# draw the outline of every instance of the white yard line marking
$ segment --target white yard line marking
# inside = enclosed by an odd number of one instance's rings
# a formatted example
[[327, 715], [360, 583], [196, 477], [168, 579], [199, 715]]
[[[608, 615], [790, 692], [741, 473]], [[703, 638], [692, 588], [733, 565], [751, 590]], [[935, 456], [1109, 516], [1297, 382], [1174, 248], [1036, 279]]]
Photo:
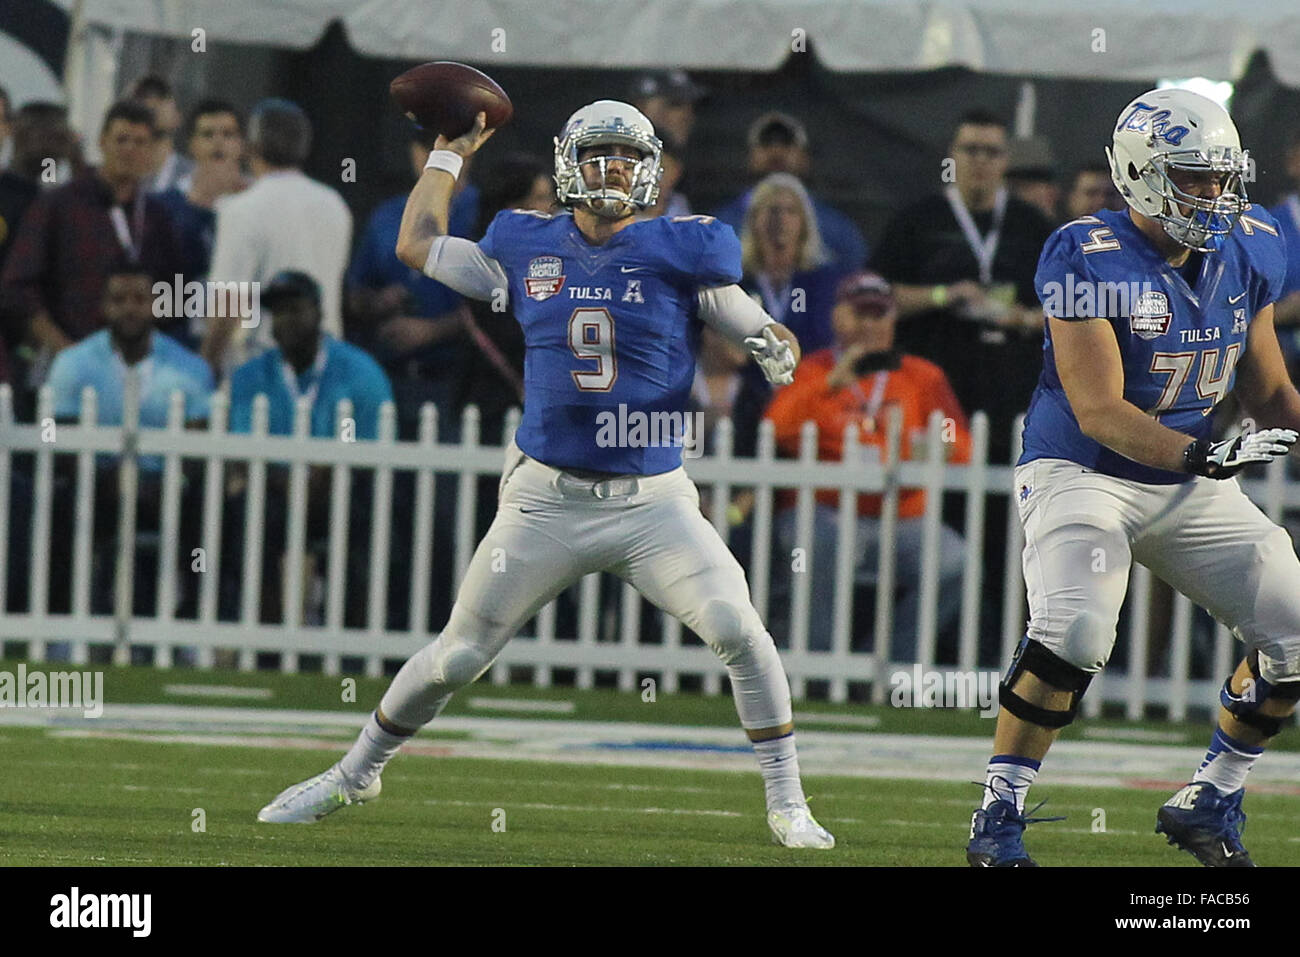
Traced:
[[576, 703], [568, 700], [517, 699], [482, 697], [471, 697], [468, 701], [468, 706], [473, 709], [511, 712], [568, 714], [576, 711]]
[[1149, 743], [1182, 744], [1187, 742], [1187, 734], [1180, 732], [1165, 732], [1147, 729], [1127, 728], [1088, 727], [1083, 729], [1083, 736], [1090, 739], [1103, 740], [1126, 741]]
[[[969, 830], [969, 821], [950, 822], [944, 821], [921, 821], [894, 819], [887, 819], [879, 822], [883, 825], [908, 829], [926, 829]], [[1066, 827], [1053, 826], [1052, 833], [1085, 834], [1098, 834], [1130, 837], [1137, 836], [1145, 836], [1152, 832], [1109, 828], [1101, 832], [1095, 832], [1090, 828]]]
[[264, 700], [270, 699], [274, 696], [271, 688], [196, 684], [168, 684], [163, 687], [164, 694], [175, 696], [232, 698], [240, 698]]
[[509, 802], [471, 801], [447, 799], [425, 799], [422, 803], [429, 805], [496, 808], [503, 807], [509, 811], [520, 809], [586, 813], [618, 813], [684, 815], [723, 817], [744, 817], [749, 816], [740, 812], [717, 809], [694, 809], [647, 807], [628, 807], [581, 805], [568, 805], [534, 802]]
[[870, 728], [878, 727], [881, 723], [880, 717], [875, 715], [860, 715], [829, 713], [803, 712], [795, 712], [792, 717], [796, 725], [818, 723], [816, 724]]
[[[658, 725], [642, 722], [605, 722], [540, 718], [448, 717], [439, 719], [403, 749], [404, 754], [513, 761], [756, 773], [754, 757], [739, 728]], [[174, 743], [297, 749], [338, 753], [366, 719], [366, 712], [333, 712], [183, 705], [109, 705], [99, 720], [44, 711], [0, 710], [0, 725], [43, 727], [55, 736], [85, 738], [112, 736], [155, 744]], [[806, 776], [977, 782], [982, 778], [991, 745], [984, 738], [810, 730], [799, 733], [800, 766]], [[1176, 791], [1204, 756], [1203, 747], [1089, 740], [1058, 742], [1037, 788], [1055, 785]], [[1300, 752], [1274, 752], [1252, 772], [1252, 793], [1300, 794]]]

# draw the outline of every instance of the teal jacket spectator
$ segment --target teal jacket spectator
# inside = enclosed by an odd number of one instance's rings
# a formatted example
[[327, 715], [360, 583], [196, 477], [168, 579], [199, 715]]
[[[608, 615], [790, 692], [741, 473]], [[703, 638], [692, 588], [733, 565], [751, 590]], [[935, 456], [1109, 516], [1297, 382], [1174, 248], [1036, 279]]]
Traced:
[[229, 432], [246, 434], [252, 431], [253, 401], [258, 394], [266, 394], [269, 401], [269, 433], [276, 435], [292, 435], [295, 403], [301, 395], [311, 398], [311, 436], [329, 438], [339, 434], [335, 419], [338, 403], [344, 399], [352, 400], [356, 439], [373, 440], [378, 436], [379, 408], [394, 398], [390, 382], [378, 363], [361, 349], [322, 333], [314, 364], [301, 374], [296, 374], [278, 346], [239, 366], [232, 374]]

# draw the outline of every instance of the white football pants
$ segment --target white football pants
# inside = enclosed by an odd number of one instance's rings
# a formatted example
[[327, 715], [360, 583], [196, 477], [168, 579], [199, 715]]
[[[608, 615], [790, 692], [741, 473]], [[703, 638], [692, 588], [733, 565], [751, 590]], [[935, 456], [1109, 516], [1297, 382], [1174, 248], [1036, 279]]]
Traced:
[[1125, 595], [1131, 562], [1136, 560], [1233, 630], [1249, 649], [1259, 651], [1261, 675], [1270, 682], [1300, 678], [1300, 564], [1287, 531], [1270, 521], [1242, 491], [1236, 479], [1219, 481], [1201, 477], [1175, 485], [1144, 484], [1108, 476], [1062, 459], [1039, 459], [1015, 469], [1017, 500], [1026, 540], [1023, 561], [1030, 613], [1028, 634], [1067, 661], [1090, 673], [1102, 669], [1115, 643], [1118, 614]]
[[511, 442], [502, 478], [497, 515], [469, 564], [447, 624], [440, 637], [407, 661], [380, 704], [384, 716], [400, 727], [416, 729], [434, 718], [454, 690], [478, 679], [517, 630], [560, 593], [589, 572], [608, 571], [630, 582], [643, 596], [696, 632], [726, 664], [742, 725], [748, 729], [774, 728], [792, 721], [789, 685], [773, 642], [752, 605], [743, 569], [699, 508], [699, 492], [681, 467], [666, 473], [600, 482], [585, 480], [528, 458]]

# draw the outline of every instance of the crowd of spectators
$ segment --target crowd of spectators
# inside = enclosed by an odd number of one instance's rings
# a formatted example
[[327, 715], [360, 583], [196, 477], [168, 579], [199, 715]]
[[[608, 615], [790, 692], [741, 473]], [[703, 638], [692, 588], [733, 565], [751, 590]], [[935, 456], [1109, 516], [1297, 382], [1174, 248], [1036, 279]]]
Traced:
[[[296, 401], [308, 398], [312, 435], [334, 436], [336, 401], [352, 400], [358, 441], [376, 437], [380, 404], [393, 400], [399, 438], [416, 439], [423, 405], [435, 405], [442, 441], [458, 441], [462, 410], [479, 407], [484, 441], [499, 444], [507, 411], [522, 402], [523, 335], [507, 310], [468, 300], [402, 264], [393, 253], [407, 193], [402, 191], [373, 208], [358, 231], [339, 189], [302, 172], [312, 146], [312, 121], [300, 107], [284, 99], [261, 100], [248, 113], [219, 98], [182, 108], [164, 77], [142, 76], [107, 112], [98, 133], [98, 165], [87, 166], [63, 108], [47, 102], [12, 106], [0, 90], [0, 292], [0, 382], [10, 383], [19, 420], [33, 418], [38, 388], [50, 385], [60, 422], [78, 418], [83, 387], [96, 389], [100, 423], [120, 422], [128, 377], [135, 370], [145, 427], [165, 426], [170, 391], [182, 390], [187, 425], [206, 425], [211, 394], [223, 385], [230, 390], [230, 432], [250, 431], [256, 395], [267, 396], [271, 434], [291, 432]], [[870, 251], [860, 226], [813, 191], [813, 138], [797, 116], [769, 111], [752, 121], [744, 148], [748, 184], [717, 211], [692, 209], [686, 158], [704, 89], [681, 70], [638, 77], [627, 96], [650, 117], [665, 145], [660, 200], [645, 217], [710, 212], [740, 235], [745, 290], [798, 336], [805, 358], [794, 384], [775, 393], [742, 350], [704, 330], [692, 402], [704, 415], [707, 449], [718, 418], [732, 418], [734, 455], [754, 456], [760, 421], [772, 419], [781, 455], [797, 453], [799, 424], [811, 417], [822, 430], [819, 458], [838, 460], [844, 424], [858, 420], [864, 442], [878, 448], [885, 408], [897, 404], [913, 432], [935, 408], [958, 425], [950, 457], [965, 462], [970, 454], [967, 413], [979, 409], [991, 417], [991, 461], [1008, 462], [1012, 420], [1025, 406], [1041, 366], [1042, 318], [1031, 283], [1039, 248], [1056, 224], [1118, 203], [1105, 166], [1085, 165], [1063, 180], [1042, 140], [1012, 141], [1001, 117], [975, 109], [957, 123], [948, 148], [952, 173], [934, 194], [896, 213]], [[459, 177], [448, 226], [453, 235], [477, 239], [501, 208], [554, 209], [555, 199], [546, 157], [489, 152]], [[892, 653], [900, 661], [914, 654], [921, 492], [903, 494], [898, 553], [899, 609]], [[275, 621], [282, 603], [288, 470], [270, 470], [263, 558], [262, 618]], [[817, 495], [812, 648], [827, 647], [832, 612], [837, 492]], [[146, 294], [157, 281], [208, 281], [225, 292], [217, 306], [159, 314]], [[951, 632], [964, 552], [958, 534], [944, 527], [940, 573], [940, 628]], [[859, 500], [855, 584], [873, 582], [880, 502], [865, 494]], [[247, 475], [233, 466], [224, 477], [226, 548], [241, 554]], [[330, 471], [320, 467], [308, 481], [308, 541], [327, 538]], [[727, 509], [735, 546], [747, 541], [754, 494], [741, 488]], [[1300, 344], [1299, 271], [1278, 311], [1278, 327]], [[437, 486], [437, 534], [451, 534], [455, 480], [444, 475]], [[350, 542], [369, 534], [368, 485], [354, 485]], [[417, 128], [409, 143], [411, 181], [419, 175], [433, 141]], [[241, 582], [238, 573], [222, 577], [222, 615], [238, 614]], [[773, 538], [788, 552], [795, 531], [783, 497]], [[141, 463], [143, 496], [159, 496], [158, 463]], [[414, 494], [407, 475], [394, 483], [397, 508], [409, 508]], [[101, 462], [101, 501], [113, 498], [114, 462]], [[1300, 217], [1294, 194], [1278, 209], [1292, 234]], [[494, 496], [488, 480], [481, 489], [479, 527], [490, 518]], [[30, 490], [16, 471], [13, 509], [30, 505]], [[234, 284], [260, 283], [259, 302], [242, 301]], [[111, 552], [112, 521], [97, 530], [98, 554]], [[409, 560], [410, 535], [394, 536], [395, 561]], [[95, 606], [108, 601], [107, 574], [96, 579]], [[1288, 167], [1300, 184], [1300, 139]], [[365, 548], [352, 548], [360, 576], [366, 574]], [[444, 582], [434, 609], [448, 607], [451, 587]], [[65, 610], [69, 595], [55, 591], [52, 610]], [[203, 478], [194, 476], [184, 495], [197, 495]], [[251, 308], [270, 321], [243, 322]]]

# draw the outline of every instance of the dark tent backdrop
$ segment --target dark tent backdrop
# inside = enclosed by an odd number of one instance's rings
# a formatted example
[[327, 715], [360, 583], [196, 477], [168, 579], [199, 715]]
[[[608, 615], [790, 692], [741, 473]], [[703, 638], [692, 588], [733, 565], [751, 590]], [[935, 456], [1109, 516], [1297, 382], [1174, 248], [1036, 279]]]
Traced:
[[[893, 211], [936, 188], [953, 122], [966, 110], [980, 105], [1012, 120], [1023, 83], [1033, 81], [1036, 99], [1035, 132], [1050, 139], [1062, 175], [1085, 163], [1103, 160], [1111, 125], [1124, 103], [1156, 83], [1082, 78], [1045, 78], [985, 73], [959, 68], [903, 73], [849, 74], [831, 72], [818, 63], [814, 41], [806, 54], [792, 54], [780, 70], [766, 73], [692, 71], [692, 76], [708, 88], [687, 154], [687, 192], [696, 211], [707, 213], [746, 187], [745, 134], [750, 121], [768, 109], [782, 109], [802, 118], [809, 130], [814, 156], [812, 188], [857, 220], [872, 241]], [[223, 95], [245, 109], [264, 95], [285, 95], [305, 105], [318, 130], [308, 172], [339, 187], [360, 224], [377, 202], [410, 186], [406, 141], [410, 124], [388, 100], [388, 81], [416, 61], [379, 59], [358, 54], [348, 44], [345, 29], [336, 21], [315, 47], [301, 52], [212, 42], [206, 54], [195, 56], [179, 41], [131, 35], [124, 45], [120, 81], [124, 86], [147, 68], [158, 69], [176, 82], [183, 105], [207, 95]], [[637, 71], [513, 66], [474, 62], [500, 82], [515, 102], [515, 117], [483, 151], [484, 166], [508, 150], [527, 150], [549, 159], [553, 137], [572, 110], [597, 98], [626, 98]], [[1257, 158], [1258, 179], [1251, 189], [1251, 198], [1267, 204], [1290, 189], [1280, 160], [1291, 117], [1300, 117], [1300, 91], [1282, 86], [1271, 74], [1265, 54], [1258, 54], [1238, 84], [1232, 108], [1245, 144]], [[356, 160], [356, 183], [341, 182], [343, 159]]]

